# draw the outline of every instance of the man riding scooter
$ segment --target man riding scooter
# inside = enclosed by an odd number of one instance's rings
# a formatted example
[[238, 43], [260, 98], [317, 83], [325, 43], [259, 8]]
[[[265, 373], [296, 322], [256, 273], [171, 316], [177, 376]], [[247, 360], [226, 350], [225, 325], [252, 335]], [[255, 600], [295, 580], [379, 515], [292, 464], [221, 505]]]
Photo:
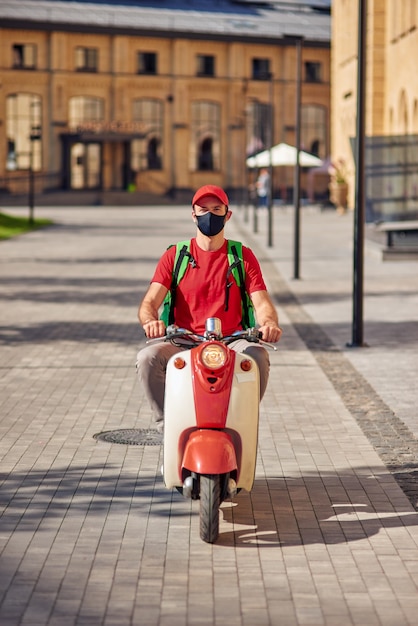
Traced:
[[[274, 343], [279, 341], [282, 331], [278, 324], [278, 315], [266, 288], [258, 261], [252, 251], [240, 243], [225, 239], [224, 228], [231, 216], [228, 197], [224, 190], [214, 185], [205, 185], [196, 191], [192, 201], [192, 218], [197, 227], [195, 238], [170, 247], [163, 255], [157, 265], [148, 290], [139, 306], [138, 317], [148, 339], [164, 338], [168, 324], [173, 324], [201, 335], [205, 333], [205, 321], [208, 317], [221, 319], [223, 335], [229, 335], [236, 331], [257, 325], [263, 341]], [[158, 428], [163, 429], [164, 409], [165, 377], [168, 359], [186, 348], [162, 341], [147, 346], [139, 351], [137, 358], [138, 375], [155, 416]], [[260, 378], [260, 400], [267, 386], [269, 372], [269, 357], [266, 349], [258, 343], [249, 344], [246, 340], [239, 339], [230, 344], [230, 348], [240, 353], [248, 354], [257, 362]], [[159, 308], [164, 305], [163, 315], [159, 318]]]

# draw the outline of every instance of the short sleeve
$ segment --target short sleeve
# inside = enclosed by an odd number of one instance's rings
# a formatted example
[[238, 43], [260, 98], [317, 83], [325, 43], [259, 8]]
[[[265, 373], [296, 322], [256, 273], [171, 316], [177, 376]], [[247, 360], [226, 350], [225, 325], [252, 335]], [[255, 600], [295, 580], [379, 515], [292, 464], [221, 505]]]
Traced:
[[263, 277], [260, 265], [256, 257], [250, 248], [243, 246], [243, 256], [245, 271], [246, 272], [245, 279], [246, 289], [248, 294], [258, 291], [266, 291], [266, 286]]
[[176, 251], [176, 247], [177, 246], [173, 245], [165, 251], [158, 263], [154, 272], [154, 274], [150, 282], [152, 283], [155, 282], [164, 285], [168, 289], [170, 289], [172, 280], [172, 275], [174, 264]]

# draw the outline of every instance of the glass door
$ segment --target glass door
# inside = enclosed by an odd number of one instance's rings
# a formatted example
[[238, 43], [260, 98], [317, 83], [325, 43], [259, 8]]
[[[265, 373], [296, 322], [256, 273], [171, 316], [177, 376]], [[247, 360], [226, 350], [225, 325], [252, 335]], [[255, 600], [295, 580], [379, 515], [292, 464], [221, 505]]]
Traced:
[[101, 180], [101, 144], [97, 143], [77, 143], [71, 146], [71, 189], [96, 189], [100, 188]]

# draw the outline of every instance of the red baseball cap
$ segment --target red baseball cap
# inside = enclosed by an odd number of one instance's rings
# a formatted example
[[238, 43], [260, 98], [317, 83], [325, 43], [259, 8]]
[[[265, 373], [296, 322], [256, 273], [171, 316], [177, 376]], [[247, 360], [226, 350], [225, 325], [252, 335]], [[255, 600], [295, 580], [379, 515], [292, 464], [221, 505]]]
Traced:
[[227, 195], [223, 189], [217, 186], [213, 185], [205, 185], [198, 189], [194, 195], [192, 202], [192, 206], [199, 203], [202, 198], [206, 196], [215, 196], [220, 202], [228, 207], [229, 205], [229, 200]]

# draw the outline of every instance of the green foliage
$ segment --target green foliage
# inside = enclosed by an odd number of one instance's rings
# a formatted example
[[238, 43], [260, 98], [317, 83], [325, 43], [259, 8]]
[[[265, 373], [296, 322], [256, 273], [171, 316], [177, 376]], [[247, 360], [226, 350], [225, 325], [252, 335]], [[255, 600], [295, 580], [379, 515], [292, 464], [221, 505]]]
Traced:
[[0, 240], [8, 239], [18, 235], [50, 225], [53, 223], [50, 219], [45, 219], [35, 218], [32, 224], [27, 217], [21, 217], [8, 215], [4, 213], [0, 213]]

